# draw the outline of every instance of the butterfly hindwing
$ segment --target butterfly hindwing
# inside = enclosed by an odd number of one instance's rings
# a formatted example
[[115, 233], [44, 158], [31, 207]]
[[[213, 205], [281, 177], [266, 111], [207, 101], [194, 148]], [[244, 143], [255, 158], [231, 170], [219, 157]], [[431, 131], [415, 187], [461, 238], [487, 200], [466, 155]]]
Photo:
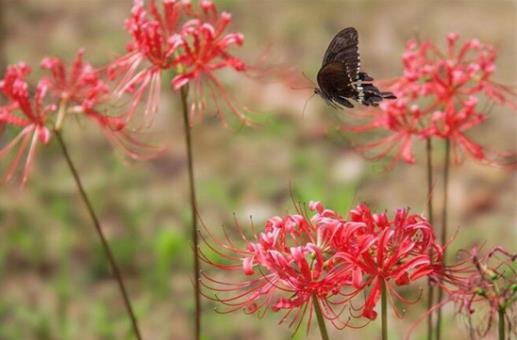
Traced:
[[350, 81], [349, 77], [346, 70], [346, 65], [341, 63], [332, 62], [322, 67], [318, 74], [317, 79], [319, 85], [322, 92], [326, 95], [328, 100], [331, 101], [336, 102], [346, 107], [350, 108], [354, 106], [345, 98], [353, 98], [357, 95], [356, 90]]

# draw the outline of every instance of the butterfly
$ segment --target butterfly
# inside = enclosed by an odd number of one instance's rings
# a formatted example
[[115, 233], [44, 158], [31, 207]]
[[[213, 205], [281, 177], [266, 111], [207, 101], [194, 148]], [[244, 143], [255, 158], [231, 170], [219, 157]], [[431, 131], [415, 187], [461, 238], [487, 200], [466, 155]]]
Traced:
[[395, 95], [390, 92], [382, 92], [375, 86], [371, 83], [374, 79], [365, 72], [360, 71], [360, 58], [358, 50], [358, 33], [356, 29], [351, 26], [340, 31], [331, 41], [324, 55], [322, 65], [317, 75], [317, 81], [319, 88], [315, 88], [314, 92], [319, 95], [330, 105], [336, 108], [352, 108], [355, 106], [347, 99], [352, 99], [366, 106], [378, 106], [383, 99], [396, 99]]

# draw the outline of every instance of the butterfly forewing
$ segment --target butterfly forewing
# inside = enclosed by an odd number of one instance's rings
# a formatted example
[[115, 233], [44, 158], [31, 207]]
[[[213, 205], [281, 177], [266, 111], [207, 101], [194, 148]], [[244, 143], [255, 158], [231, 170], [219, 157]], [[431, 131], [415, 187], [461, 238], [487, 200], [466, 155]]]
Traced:
[[329, 63], [339, 61], [337, 62], [346, 63], [352, 61], [358, 61], [359, 57], [358, 50], [358, 34], [355, 28], [349, 27], [342, 30], [333, 38], [328, 47], [323, 58], [322, 67]]
[[353, 84], [356, 80], [359, 69], [358, 34], [355, 28], [350, 27], [342, 30], [331, 41], [324, 55], [321, 69], [318, 74], [317, 78], [318, 84], [324, 95], [326, 95], [328, 100], [336, 102], [347, 107], [352, 107], [354, 106], [343, 97], [353, 98], [358, 94]]
[[360, 59], [358, 48], [358, 34], [356, 29], [352, 27], [349, 27], [342, 30], [333, 38], [328, 47], [323, 58], [322, 67], [333, 62], [337, 62], [346, 65], [346, 69], [348, 77], [351, 81], [355, 80], [359, 69]]

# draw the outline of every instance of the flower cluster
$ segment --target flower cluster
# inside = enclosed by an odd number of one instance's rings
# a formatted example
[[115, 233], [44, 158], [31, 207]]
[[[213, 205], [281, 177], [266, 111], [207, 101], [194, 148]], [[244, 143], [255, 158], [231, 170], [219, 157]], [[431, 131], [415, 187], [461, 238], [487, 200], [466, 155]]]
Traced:
[[492, 46], [483, 44], [474, 38], [458, 46], [459, 34], [448, 34], [447, 39], [447, 48], [443, 51], [430, 41], [418, 42], [410, 39], [402, 56], [403, 76], [393, 82], [390, 89], [398, 96], [396, 100], [381, 103], [381, 112], [376, 111], [367, 124], [351, 128], [357, 131], [382, 130], [391, 134], [377, 142], [364, 145], [364, 149], [377, 149], [375, 158], [384, 157], [394, 149], [398, 149], [393, 159], [411, 163], [415, 161], [412, 149], [412, 143], [415, 138], [425, 139], [430, 138], [446, 139], [450, 141], [455, 161], [460, 162], [462, 152], [477, 160], [485, 162], [489, 160], [484, 147], [466, 135], [467, 131], [486, 120], [488, 114], [480, 109], [478, 103], [482, 95], [498, 105], [506, 105], [513, 109], [517, 108], [516, 94], [512, 88], [496, 83], [491, 79], [495, 69], [496, 51]]
[[[224, 12], [219, 14], [212, 1], [201, 1], [199, 12], [187, 1], [163, 0], [161, 10], [155, 0], [143, 1], [135, 0], [131, 16], [126, 22], [126, 27], [132, 38], [127, 54], [112, 62], [107, 69], [108, 80], [117, 82], [113, 89], [104, 78], [102, 72], [83, 60], [84, 51], [80, 50], [69, 68], [58, 58], [44, 58], [40, 66], [49, 73], [37, 82], [35, 91], [32, 95], [26, 79], [32, 69], [24, 63], [9, 67], [4, 77], [0, 82], [0, 90], [7, 99], [7, 104], [0, 106], [0, 128], [14, 126], [21, 129], [18, 135], [0, 149], [0, 159], [18, 147], [6, 172], [6, 181], [13, 177], [22, 159], [26, 159], [21, 181], [26, 182], [33, 161], [37, 143], [49, 143], [51, 126], [60, 130], [64, 117], [70, 113], [82, 114], [99, 124], [108, 139], [118, 145], [132, 158], [142, 158], [156, 154], [156, 149], [134, 138], [134, 123], [128, 128], [134, 117], [134, 113], [142, 99], [147, 98], [143, 118], [151, 117], [158, 109], [162, 71], [170, 71], [173, 75], [171, 86], [177, 90], [192, 82], [190, 92], [192, 96], [191, 114], [196, 115], [206, 110], [205, 92], [216, 105], [218, 113], [221, 114], [219, 99], [241, 119], [246, 122], [246, 117], [235, 105], [213, 72], [228, 66], [239, 72], [247, 70], [244, 62], [228, 53], [227, 49], [231, 44], [240, 45], [244, 42], [241, 33], [225, 33], [231, 20], [230, 14]], [[124, 94], [129, 94], [131, 98], [129, 105], [121, 105], [117, 100]]]
[[25, 164], [22, 171], [21, 178], [22, 183], [26, 182], [35, 157], [37, 143], [46, 144], [50, 141], [52, 129], [60, 129], [66, 114], [83, 115], [97, 123], [108, 138], [124, 147], [128, 154], [133, 155], [130, 145], [132, 141], [126, 140], [124, 130], [127, 120], [127, 114], [110, 115], [106, 107], [110, 100], [110, 92], [99, 71], [83, 60], [84, 51], [80, 50], [68, 71], [62, 60], [52, 57], [44, 58], [41, 63], [41, 68], [49, 72], [36, 82], [35, 90], [31, 91], [30, 83], [25, 79], [31, 74], [31, 67], [24, 63], [13, 65], [8, 67], [4, 76], [0, 81], [0, 90], [6, 99], [6, 103], [0, 106], [0, 126], [5, 127], [9, 126], [14, 130], [18, 130], [17, 135], [5, 144], [0, 150], [0, 158], [7, 157], [11, 151], [17, 149], [13, 156], [5, 174], [5, 181], [9, 181], [16, 173], [21, 161], [25, 156]]
[[496, 247], [484, 254], [476, 246], [468, 251], [462, 251], [461, 263], [445, 267], [445, 280], [441, 285], [450, 298], [446, 301], [452, 301], [456, 303], [459, 312], [467, 316], [470, 332], [475, 332], [482, 336], [486, 335], [498, 314], [502, 314], [505, 319], [505, 323], [513, 330], [512, 324], [514, 320], [517, 297], [517, 273], [515, 269], [515, 263], [517, 259], [517, 254], [513, 254], [501, 247]]
[[44, 58], [41, 63], [41, 67], [51, 72], [49, 77], [44, 77], [43, 80], [48, 86], [51, 94], [56, 102], [60, 100], [66, 104], [71, 112], [79, 113], [83, 113], [102, 127], [115, 131], [121, 130], [125, 127], [127, 118], [125, 114], [114, 116], [110, 116], [104, 112], [100, 112], [100, 108], [110, 100], [110, 90], [108, 86], [101, 78], [101, 72], [88, 63], [83, 60], [84, 50], [79, 51], [68, 72], [62, 60], [54, 57], [50, 58]]
[[[211, 260], [209, 254], [204, 254], [204, 260], [220, 269], [238, 271], [248, 279], [235, 283], [230, 283], [205, 275], [204, 283], [207, 288], [231, 295], [227, 297], [216, 296], [216, 300], [228, 305], [230, 311], [243, 309], [249, 313], [284, 310], [285, 314], [281, 321], [291, 317], [290, 326], [301, 323], [304, 313], [309, 312], [309, 326], [314, 308], [310, 301], [315, 299], [321, 307], [323, 315], [337, 328], [347, 327], [351, 318], [363, 317], [370, 320], [376, 319], [375, 307], [383, 289], [393, 297], [408, 303], [397, 291], [395, 287], [409, 284], [425, 276], [433, 274], [440, 265], [443, 249], [437, 244], [430, 224], [421, 216], [409, 214], [408, 209], [399, 209], [392, 220], [385, 213], [373, 214], [364, 203], [349, 212], [349, 220], [345, 219], [333, 210], [327, 209], [319, 202], [311, 202], [308, 207], [313, 214], [309, 217], [303, 213], [272, 218], [267, 221], [263, 230], [251, 239], [247, 238], [239, 225], [239, 231], [248, 244], [245, 248], [238, 247], [227, 235], [223, 241], [210, 234], [205, 240], [209, 249], [225, 261], [221, 263]], [[359, 299], [361, 292], [367, 296], [360, 304], [353, 307], [348, 302]], [[346, 309], [350, 312], [346, 323], [341, 316]], [[223, 246], [221, 251], [215, 244]]]
[[207, 0], [200, 1], [200, 10], [196, 10], [189, 1], [164, 0], [162, 11], [158, 7], [155, 0], [149, 0], [146, 5], [140, 0], [135, 0], [131, 16], [125, 23], [133, 41], [128, 45], [128, 52], [113, 62], [109, 68], [110, 78], [119, 81], [115, 92], [119, 97], [128, 92], [132, 97], [131, 113], [146, 96], [144, 115], [148, 123], [158, 109], [162, 71], [169, 71], [173, 73], [172, 86], [176, 91], [191, 82], [192, 100], [191, 115], [197, 116], [205, 111], [207, 96], [215, 105], [218, 113], [222, 118], [222, 114], [219, 102], [221, 98], [226, 106], [242, 120], [246, 122], [246, 117], [235, 105], [214, 73], [216, 70], [229, 67], [243, 73], [246, 69], [245, 63], [228, 52], [230, 45], [242, 45], [244, 38], [241, 33], [225, 33], [231, 21], [231, 15], [225, 11], [219, 14], [214, 3]]

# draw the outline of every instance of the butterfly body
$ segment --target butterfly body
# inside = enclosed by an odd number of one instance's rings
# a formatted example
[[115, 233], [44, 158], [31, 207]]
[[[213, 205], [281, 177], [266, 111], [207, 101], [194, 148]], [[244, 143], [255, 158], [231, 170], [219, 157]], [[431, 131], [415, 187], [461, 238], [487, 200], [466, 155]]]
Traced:
[[330, 43], [324, 55], [322, 65], [317, 76], [317, 82], [319, 87], [315, 89], [315, 93], [319, 95], [330, 105], [337, 108], [341, 107], [354, 108], [353, 104], [348, 100], [351, 99], [367, 106], [377, 106], [384, 99], [395, 99], [396, 97], [390, 92], [382, 92], [370, 82], [374, 80], [367, 73], [360, 70], [360, 58], [358, 50], [358, 34], [354, 27], [350, 27], [344, 29], [337, 34]]

